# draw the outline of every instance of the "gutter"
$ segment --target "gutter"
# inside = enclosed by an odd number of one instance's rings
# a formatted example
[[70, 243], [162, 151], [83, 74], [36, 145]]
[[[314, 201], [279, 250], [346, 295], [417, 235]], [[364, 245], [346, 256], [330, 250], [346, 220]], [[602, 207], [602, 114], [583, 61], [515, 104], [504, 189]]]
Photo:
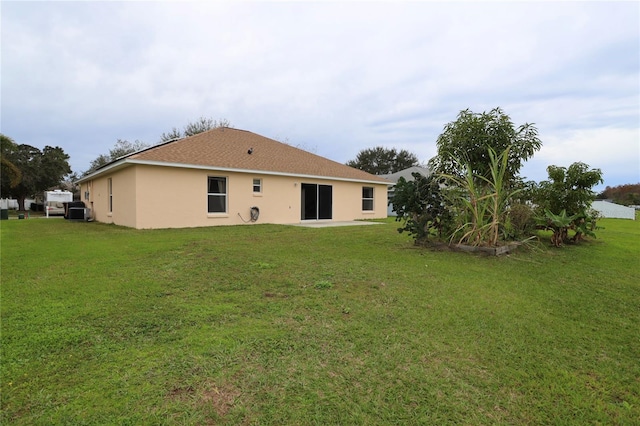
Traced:
[[114, 162], [106, 165], [99, 169], [75, 182], [77, 185], [110, 171], [115, 171], [130, 165], [143, 165], [203, 170], [230, 172], [250, 174], [254, 174], [258, 173], [263, 175], [278, 176], [312, 179], [362, 183], [373, 184], [384, 184], [391, 187], [395, 184], [381, 177], [384, 181], [372, 180], [327, 176], [310, 175], [284, 172], [250, 169], [241, 169], [210, 166], [176, 163], [129, 159], [125, 157]]

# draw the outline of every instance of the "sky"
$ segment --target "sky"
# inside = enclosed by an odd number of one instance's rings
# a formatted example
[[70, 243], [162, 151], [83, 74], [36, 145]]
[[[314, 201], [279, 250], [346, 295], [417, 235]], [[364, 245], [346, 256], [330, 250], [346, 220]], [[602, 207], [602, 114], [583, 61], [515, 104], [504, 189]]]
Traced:
[[595, 188], [640, 182], [640, 2], [516, 2], [343, 1], [95, 2], [18, 2], [3, 0], [0, 4], [1, 30], [1, 87], [0, 132], [20, 144], [60, 146], [69, 156], [73, 172], [87, 171], [92, 160], [112, 149], [118, 139], [157, 144], [162, 134], [203, 117], [229, 121], [233, 126], [290, 144], [342, 163], [354, 159], [361, 150], [377, 147], [407, 149], [425, 163], [437, 153], [436, 141], [446, 124], [455, 120], [462, 109], [481, 113], [500, 106], [516, 126], [532, 122], [538, 130], [543, 147], [524, 165], [520, 175], [537, 182], [547, 179], [548, 165], [567, 167], [578, 161], [603, 171], [604, 183]]

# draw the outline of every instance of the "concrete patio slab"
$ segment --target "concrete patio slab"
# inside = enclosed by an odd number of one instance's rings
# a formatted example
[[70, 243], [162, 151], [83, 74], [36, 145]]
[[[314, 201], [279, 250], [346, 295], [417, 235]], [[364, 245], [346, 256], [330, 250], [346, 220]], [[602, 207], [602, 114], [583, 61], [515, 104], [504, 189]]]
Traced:
[[379, 223], [375, 222], [361, 221], [310, 221], [306, 222], [302, 222], [298, 224], [293, 224], [296, 226], [315, 228], [337, 227], [350, 226], [378, 225]]

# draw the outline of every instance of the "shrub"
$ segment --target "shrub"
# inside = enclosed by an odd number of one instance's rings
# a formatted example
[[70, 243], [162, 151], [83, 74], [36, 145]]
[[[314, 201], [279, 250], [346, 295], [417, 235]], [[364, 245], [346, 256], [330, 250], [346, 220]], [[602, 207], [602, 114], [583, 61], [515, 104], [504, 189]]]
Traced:
[[412, 173], [414, 180], [408, 181], [401, 177], [394, 188], [394, 195], [390, 201], [396, 214], [396, 221], [403, 221], [403, 226], [397, 229], [399, 233], [408, 232], [418, 243], [427, 241], [432, 237], [441, 238], [451, 226], [452, 217], [445, 200], [440, 183], [434, 175], [426, 177], [418, 173]]

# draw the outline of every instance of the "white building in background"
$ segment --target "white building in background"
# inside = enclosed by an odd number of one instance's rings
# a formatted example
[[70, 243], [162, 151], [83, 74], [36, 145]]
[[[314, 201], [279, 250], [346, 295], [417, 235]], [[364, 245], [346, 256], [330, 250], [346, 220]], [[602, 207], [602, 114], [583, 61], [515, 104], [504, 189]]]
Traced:
[[[418, 173], [426, 177], [430, 176], [431, 172], [428, 168], [416, 166], [414, 166], [391, 174], [381, 175], [380, 176], [396, 184], [401, 176], [407, 181], [414, 181], [413, 173]], [[387, 216], [396, 216], [396, 214], [393, 210], [393, 205], [389, 202], [387, 209]], [[394, 194], [395, 185], [388, 188], [388, 200], [391, 200]]]
[[[0, 208], [3, 209], [14, 210], [18, 210], [19, 207], [18, 200], [14, 199], [3, 198], [1, 199], [0, 200]], [[25, 199], [25, 208], [26, 210], [30, 210], [32, 202], [33, 203], [35, 203], [35, 200], [31, 199]]]
[[0, 199], [0, 209], [15, 210], [19, 209], [18, 208], [18, 201], [14, 199], [9, 199], [4, 198]]
[[635, 209], [631, 207], [628, 207], [607, 201], [599, 200], [595, 200], [592, 204], [591, 208], [596, 211], [600, 213], [604, 218], [615, 218], [628, 219], [635, 220]]

